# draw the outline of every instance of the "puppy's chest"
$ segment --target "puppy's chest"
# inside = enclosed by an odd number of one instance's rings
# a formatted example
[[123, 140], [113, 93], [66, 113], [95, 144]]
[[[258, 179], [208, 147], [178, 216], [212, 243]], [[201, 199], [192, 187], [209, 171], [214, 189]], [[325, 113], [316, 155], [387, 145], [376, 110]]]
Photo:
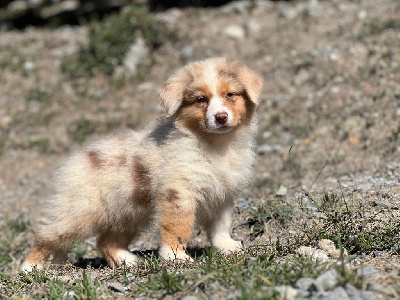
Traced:
[[248, 178], [250, 177], [252, 161], [251, 154], [249, 151], [231, 151], [223, 155], [205, 155], [203, 163], [204, 165], [203, 171], [196, 179], [198, 180], [197, 185], [208, 192], [213, 192], [207, 190], [210, 189], [221, 190], [224, 194], [233, 192], [247, 184]]

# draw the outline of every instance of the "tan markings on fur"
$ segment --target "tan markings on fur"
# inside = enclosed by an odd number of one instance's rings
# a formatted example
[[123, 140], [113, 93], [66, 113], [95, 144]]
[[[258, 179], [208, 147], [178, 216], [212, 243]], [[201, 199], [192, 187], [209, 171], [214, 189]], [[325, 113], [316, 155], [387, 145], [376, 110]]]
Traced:
[[162, 243], [164, 245], [168, 245], [174, 252], [178, 252], [185, 251], [188, 240], [191, 234], [194, 223], [195, 218], [194, 211], [188, 210], [184, 210], [180, 209], [179, 203], [181, 201], [178, 190], [171, 189], [167, 191], [165, 202], [163, 203], [161, 215], [161, 227], [160, 231]]
[[[246, 124], [248, 120], [247, 119], [248, 115], [247, 113], [246, 96], [242, 86], [234, 80], [229, 80], [225, 79], [220, 81], [217, 88], [218, 89], [219, 97], [224, 100], [224, 105], [231, 111], [233, 112], [233, 126], [237, 127], [238, 126], [243, 123]], [[229, 93], [234, 93], [234, 95], [231, 99], [227, 99], [226, 95]]]
[[88, 157], [90, 164], [92, 168], [97, 169], [101, 168], [103, 165], [103, 161], [100, 156], [100, 152], [95, 150], [88, 150], [86, 153]]
[[151, 199], [151, 179], [149, 169], [144, 165], [141, 157], [137, 155], [134, 155], [133, 160], [133, 175], [134, 191], [132, 195], [132, 201], [133, 201], [141, 205], [144, 205], [149, 203]]
[[117, 267], [119, 264], [118, 257], [117, 255], [120, 250], [124, 250], [128, 248], [130, 242], [134, 239], [134, 233], [127, 233], [105, 232], [100, 235], [97, 242], [97, 246], [99, 250], [110, 266], [111, 267]]
[[51, 254], [55, 253], [56, 252], [58, 247], [57, 243], [51, 242], [41, 242], [43, 243], [39, 243], [35, 244], [35, 245], [26, 259], [26, 262], [30, 264], [39, 265], [43, 264], [47, 261]]
[[212, 93], [205, 84], [201, 84], [193, 85], [188, 87], [185, 93], [185, 100], [182, 105], [182, 106], [178, 112], [178, 122], [185, 127], [192, 130], [196, 132], [202, 132], [206, 129], [205, 118], [206, 113], [207, 109], [207, 103], [197, 103], [198, 98], [202, 97], [206, 97], [208, 99], [212, 98]]

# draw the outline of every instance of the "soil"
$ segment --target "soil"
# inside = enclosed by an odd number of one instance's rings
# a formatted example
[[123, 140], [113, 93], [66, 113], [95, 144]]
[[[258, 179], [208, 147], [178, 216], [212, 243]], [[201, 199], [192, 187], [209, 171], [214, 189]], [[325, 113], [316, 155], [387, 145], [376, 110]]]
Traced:
[[[316, 197], [327, 191], [343, 195], [350, 201], [356, 199], [369, 204], [377, 210], [385, 210], [387, 218], [399, 218], [400, 198], [400, 46], [400, 2], [392, 0], [365, 0], [311, 1], [279, 2], [261, 1], [232, 3], [219, 8], [205, 9], [190, 8], [169, 10], [156, 15], [169, 27], [176, 28], [177, 39], [164, 44], [153, 55], [153, 64], [144, 80], [132, 79], [121, 86], [117, 84], [115, 78], [99, 75], [93, 78], [71, 78], [60, 69], [62, 58], [79, 50], [79, 45], [87, 43], [86, 27], [62, 27], [56, 30], [29, 28], [23, 31], [2, 31], [0, 42], [0, 195], [1, 202], [0, 221], [22, 214], [35, 221], [40, 214], [40, 204], [51, 194], [53, 172], [74, 152], [103, 136], [116, 134], [131, 128], [139, 130], [162, 115], [157, 99], [161, 87], [172, 72], [189, 61], [218, 56], [226, 56], [243, 62], [264, 76], [265, 84], [258, 109], [259, 128], [257, 136], [257, 155], [252, 183], [238, 198], [235, 213], [235, 237], [244, 241], [246, 246], [258, 244], [275, 238], [283, 232], [270, 230], [254, 241], [250, 239], [250, 228], [242, 225], [248, 218], [247, 208], [272, 199], [295, 205], [304, 199], [306, 192]], [[388, 272], [399, 268], [399, 256], [395, 253], [376, 257], [371, 253], [360, 254], [360, 260]], [[156, 234], [146, 234], [130, 247], [134, 250], [156, 249], [158, 245]], [[94, 125], [86, 133], [84, 141], [74, 135], [83, 119]], [[190, 246], [201, 247], [208, 245], [204, 236], [195, 234]], [[16, 258], [14, 272], [22, 260], [23, 256]]]

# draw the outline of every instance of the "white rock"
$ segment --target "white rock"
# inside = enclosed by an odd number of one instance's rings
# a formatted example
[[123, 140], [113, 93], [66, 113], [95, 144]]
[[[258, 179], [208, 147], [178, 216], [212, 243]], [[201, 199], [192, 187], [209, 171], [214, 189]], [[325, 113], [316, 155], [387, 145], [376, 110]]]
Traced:
[[17, 0], [10, 2], [10, 3], [7, 8], [11, 11], [23, 11], [28, 9], [28, 3], [26, 1], [22, 0]]
[[359, 20], [364, 20], [367, 16], [367, 12], [366, 10], [363, 10], [359, 11], [357, 16]]
[[346, 291], [343, 287], [338, 287], [333, 290], [333, 291], [329, 293], [328, 298], [330, 300], [334, 300], [338, 299], [343, 300], [348, 300], [350, 299]]
[[193, 55], [193, 47], [191, 45], [187, 45], [185, 46], [181, 49], [181, 53], [182, 57], [187, 59], [192, 57]]
[[263, 155], [263, 154], [272, 152], [274, 149], [271, 145], [265, 144], [263, 145], [259, 145], [261, 146], [257, 147], [257, 153], [261, 155]]
[[259, 23], [252, 19], [249, 19], [246, 24], [246, 28], [248, 31], [249, 32], [255, 34], [259, 33], [261, 29], [261, 25]]
[[138, 87], [138, 91], [140, 92], [143, 92], [151, 89], [152, 87], [153, 89], [153, 83], [149, 82], [145, 82], [141, 83]]
[[318, 283], [317, 283], [315, 279], [307, 277], [302, 278], [298, 279], [295, 285], [298, 288], [305, 291], [314, 292], [319, 292], [323, 290], [322, 286]]
[[286, 187], [281, 185], [277, 191], [276, 192], [276, 196], [285, 196], [287, 195], [287, 191], [288, 191]]
[[129, 50], [128, 51], [124, 60], [124, 65], [126, 69], [130, 72], [135, 75], [137, 74], [137, 69], [140, 63], [148, 54], [149, 50], [143, 38], [138, 38], [136, 42], [130, 46]]
[[188, 295], [189, 296], [184, 296], [184, 297], [180, 299], [184, 300], [198, 300], [198, 297], [196, 296]]
[[293, 299], [297, 296], [298, 292], [297, 290], [290, 286], [284, 285], [280, 286], [276, 286], [271, 289], [277, 291], [278, 291], [280, 295], [280, 299]]
[[246, 0], [242, 0], [240, 1], [232, 1], [221, 7], [221, 12], [226, 13], [234, 13], [238, 12], [243, 14], [247, 12], [249, 8], [252, 4], [252, 1]]
[[375, 269], [371, 266], [365, 266], [356, 270], [356, 272], [358, 276], [362, 276], [364, 279], [368, 279], [380, 277], [379, 271]]
[[[334, 242], [330, 240], [326, 239], [323, 239], [318, 242], [318, 247], [322, 250], [326, 252], [329, 256], [336, 259], [340, 258], [341, 252], [340, 250], [336, 248]], [[346, 257], [348, 256], [347, 250], [343, 248], [343, 256]]]
[[330, 261], [329, 257], [328, 256], [324, 251], [310, 247], [304, 246], [300, 246], [296, 251], [296, 252], [300, 257], [304, 258], [308, 258], [314, 261], [322, 262], [326, 262]]
[[33, 7], [37, 7], [42, 5], [43, 3], [44, 5], [44, 0], [30, 0], [26, 1], [28, 2], [30, 7], [32, 8]]
[[24, 64], [24, 68], [26, 71], [30, 71], [34, 70], [36, 66], [34, 62], [30, 61], [26, 61]]
[[317, 277], [316, 280], [324, 289], [325, 290], [330, 290], [337, 286], [339, 282], [340, 275], [336, 269], [330, 269]]
[[11, 116], [2, 116], [4, 117], [0, 117], [0, 127], [6, 127], [10, 124], [12, 120]]
[[230, 25], [224, 28], [223, 33], [223, 34], [233, 39], [239, 40], [243, 40], [245, 37], [245, 31], [243, 27], [244, 26], [234, 24]]
[[262, 133], [262, 137], [265, 139], [267, 139], [271, 137], [272, 135], [273, 134], [269, 131], [265, 131]]

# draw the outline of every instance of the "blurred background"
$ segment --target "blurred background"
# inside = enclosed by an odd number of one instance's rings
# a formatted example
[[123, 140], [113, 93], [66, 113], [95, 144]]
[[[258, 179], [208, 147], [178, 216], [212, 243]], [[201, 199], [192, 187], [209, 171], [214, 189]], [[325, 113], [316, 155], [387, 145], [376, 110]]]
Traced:
[[[396, 188], [400, 179], [400, 2], [396, 0], [355, 0], [241, 1], [103, 0], [99, 1], [1, 0], [0, 5], [0, 225], [6, 217], [22, 215], [30, 220], [35, 217], [39, 206], [52, 191], [52, 173], [73, 153], [104, 136], [117, 134], [131, 129], [138, 130], [163, 115], [156, 98], [164, 83], [173, 71], [191, 61], [218, 56], [227, 56], [241, 61], [262, 75], [265, 82], [258, 109], [257, 156], [252, 184], [237, 200], [237, 208], [244, 213], [235, 216], [236, 225], [244, 221], [248, 209], [265, 201], [291, 206], [304, 198], [304, 193], [334, 190], [344, 193], [365, 192], [363, 200], [380, 208], [399, 204], [399, 191], [387, 193], [391, 203], [374, 202], [383, 195], [382, 189]], [[15, 257], [22, 259], [26, 244]], [[239, 230], [251, 230], [246, 226]]]

